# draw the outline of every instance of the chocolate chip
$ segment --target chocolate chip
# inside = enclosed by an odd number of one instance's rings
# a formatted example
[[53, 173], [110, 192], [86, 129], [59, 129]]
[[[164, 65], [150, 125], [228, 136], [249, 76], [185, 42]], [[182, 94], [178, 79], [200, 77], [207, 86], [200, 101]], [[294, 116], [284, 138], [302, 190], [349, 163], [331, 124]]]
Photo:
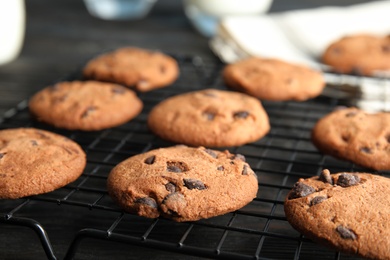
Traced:
[[336, 230], [340, 235], [343, 239], [350, 239], [355, 240], [357, 237], [355, 233], [351, 230], [341, 225], [339, 225], [336, 229]]
[[346, 135], [342, 135], [341, 138], [344, 142], [348, 143], [350, 139], [350, 137]]
[[235, 112], [233, 115], [233, 117], [236, 119], [240, 119], [238, 118], [242, 119], [246, 119], [249, 115], [249, 112], [245, 111], [238, 111], [240, 112]]
[[153, 198], [147, 197], [142, 197], [144, 198], [140, 198], [135, 201], [135, 203], [143, 204], [144, 205], [148, 206], [152, 208], [157, 208], [157, 204], [155, 200]]
[[4, 157], [5, 153], [0, 153], [0, 159], [2, 159]]
[[351, 69], [351, 74], [354, 75], [359, 76], [363, 75], [362, 71], [363, 70], [359, 67], [356, 66]]
[[181, 214], [177, 213], [183, 210], [187, 207], [187, 203], [185, 198], [184, 195], [179, 192], [175, 192], [167, 195], [163, 200], [161, 206], [161, 210], [167, 214], [171, 215], [172, 216], [178, 216]]
[[206, 119], [210, 121], [214, 120], [215, 116], [215, 113], [209, 111], [205, 111], [204, 113], [203, 111], [203, 116], [207, 118]]
[[234, 160], [237, 159], [245, 162], [246, 160], [245, 156], [240, 154], [235, 154], [235, 155], [230, 158], [230, 159]]
[[337, 181], [337, 185], [344, 187], [347, 187], [357, 185], [359, 184], [360, 180], [359, 176], [351, 174], [343, 173], [344, 174], [340, 174], [339, 177]]
[[367, 154], [372, 154], [373, 152], [371, 148], [367, 147], [364, 147], [360, 148], [360, 151]]
[[390, 45], [383, 45], [382, 47], [382, 51], [385, 52], [390, 52]]
[[338, 55], [342, 53], [342, 50], [339, 48], [335, 47], [334, 46], [331, 50], [333, 54], [334, 54]]
[[33, 146], [38, 146], [38, 144], [36, 140], [31, 140], [32, 147]]
[[58, 103], [62, 102], [66, 100], [68, 96], [66, 93], [65, 95], [63, 95], [54, 99], [53, 101], [54, 103]]
[[358, 113], [355, 111], [351, 112], [349, 112], [344, 115], [347, 117], [352, 117], [356, 115]]
[[244, 165], [242, 172], [242, 175], [248, 175], [249, 172], [248, 167], [249, 169], [248, 165]]
[[333, 185], [332, 176], [331, 178], [330, 171], [328, 169], [324, 169], [321, 173], [319, 177], [319, 180], [323, 181], [324, 183], [328, 183], [332, 185]]
[[213, 151], [214, 150], [208, 149], [203, 150], [208, 154], [214, 158], [217, 158], [217, 154]]
[[185, 202], [185, 199], [183, 194], [179, 192], [175, 192], [170, 194], [169, 194], [163, 199], [162, 203], [165, 204], [169, 204], [169, 202]]
[[163, 75], [166, 71], [166, 69], [165, 65], [160, 65], [160, 71]]
[[194, 189], [202, 190], [206, 189], [206, 188], [205, 184], [201, 181], [196, 179], [183, 179], [184, 183], [184, 186], [191, 190]]
[[293, 83], [294, 81], [294, 79], [292, 78], [288, 78], [286, 81], [287, 84], [289, 85]]
[[203, 92], [204, 95], [209, 97], [213, 97], [214, 98], [218, 96], [214, 93], [212, 92], [211, 92]]
[[166, 190], [170, 192], [171, 193], [175, 192], [176, 190], [176, 185], [174, 183], [170, 182], [169, 182], [166, 184], [165, 185]]
[[390, 142], [390, 135], [389, 133], [386, 137], [386, 140], [389, 144]]
[[183, 162], [179, 162], [171, 161], [172, 162], [167, 162], [167, 171], [172, 172], [179, 173], [183, 172], [188, 171], [188, 166], [184, 163]]
[[218, 169], [216, 170], [220, 171], [224, 171], [224, 167], [222, 166], [220, 166], [216, 168]]
[[120, 95], [125, 93], [126, 90], [123, 88], [114, 87], [113, 89], [112, 87], [112, 93], [116, 94], [120, 94]]
[[8, 175], [5, 174], [0, 174], [0, 178], [4, 178]]
[[151, 165], [152, 164], [155, 162], [155, 157], [157, 156], [153, 155], [149, 157], [144, 160], [144, 163]]
[[51, 92], [52, 91], [58, 91], [60, 89], [60, 85], [58, 84], [56, 84], [50, 87]]
[[324, 196], [317, 196], [313, 198], [310, 203], [310, 206], [313, 206], [322, 202], [326, 200], [328, 198]]
[[296, 182], [298, 183], [295, 183], [293, 188], [289, 196], [289, 199], [304, 197], [311, 194], [315, 192], [315, 189], [312, 187], [301, 182]]
[[82, 113], [81, 118], [85, 118], [92, 112], [96, 110], [96, 107], [92, 106], [88, 106], [90, 107], [87, 107], [85, 111]]

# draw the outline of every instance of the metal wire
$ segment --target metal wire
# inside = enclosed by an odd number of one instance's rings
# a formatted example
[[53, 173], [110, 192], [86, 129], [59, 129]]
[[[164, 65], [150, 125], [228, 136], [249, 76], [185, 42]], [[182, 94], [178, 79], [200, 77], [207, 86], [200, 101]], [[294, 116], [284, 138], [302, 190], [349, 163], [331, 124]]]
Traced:
[[[343, 99], [325, 96], [304, 102], [262, 102], [270, 118], [271, 130], [267, 136], [256, 142], [239, 147], [228, 148], [231, 152], [243, 154], [260, 179], [258, 196], [248, 205], [237, 211], [209, 219], [188, 223], [178, 223], [164, 219], [151, 220], [123, 212], [108, 196], [105, 184], [108, 173], [119, 162], [133, 155], [173, 144], [155, 137], [147, 128], [146, 121], [149, 110], [166, 97], [189, 91], [212, 87], [222, 89], [226, 89], [219, 74], [224, 65], [215, 60], [205, 60], [199, 57], [185, 56], [175, 56], [181, 67], [181, 77], [170, 87], [139, 94], [145, 105], [144, 110], [137, 118], [119, 127], [96, 132], [68, 131], [54, 128], [34, 121], [30, 118], [26, 101], [22, 102], [6, 113], [0, 121], [0, 129], [29, 126], [49, 130], [69, 137], [80, 144], [87, 153], [87, 166], [82, 176], [75, 182], [50, 193], [30, 197], [20, 203], [10, 201], [0, 204], [0, 225], [20, 225], [35, 230], [48, 259], [56, 259], [58, 253], [54, 252], [53, 247], [45, 230], [45, 223], [39, 223], [32, 213], [37, 205], [56, 204], [74, 211], [78, 208], [88, 208], [97, 219], [107, 219], [105, 223], [92, 228], [86, 226], [79, 229], [65, 253], [65, 259], [74, 259], [82, 248], [84, 240], [95, 239], [138, 246], [194, 256], [221, 259], [360, 259], [334, 252], [305, 238], [291, 227], [286, 220], [283, 209], [284, 197], [298, 179], [318, 175], [325, 166], [333, 171], [364, 170], [357, 166], [319, 153], [310, 141], [310, 131], [317, 120], [343, 103]], [[23, 219], [17, 214], [23, 208]], [[389, 172], [380, 172], [388, 176]]]

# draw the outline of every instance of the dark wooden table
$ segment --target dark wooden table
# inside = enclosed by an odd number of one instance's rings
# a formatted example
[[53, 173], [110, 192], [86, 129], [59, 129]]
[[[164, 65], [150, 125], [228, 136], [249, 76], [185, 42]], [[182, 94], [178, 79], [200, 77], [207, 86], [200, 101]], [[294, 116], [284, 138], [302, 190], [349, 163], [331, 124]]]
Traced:
[[[195, 31], [183, 12], [181, 1], [177, 0], [159, 0], [147, 18], [136, 21], [106, 21], [97, 19], [89, 15], [81, 0], [27, 0], [26, 5], [26, 31], [23, 49], [19, 57], [11, 63], [0, 66], [0, 116], [19, 102], [28, 98], [38, 90], [78, 70], [88, 59], [104, 50], [129, 45], [152, 49], [156, 49], [169, 53], [195, 55], [203, 57], [209, 57], [213, 56], [208, 46], [208, 40]], [[11, 228], [0, 225], [0, 259], [44, 259], [45, 255], [33, 232], [29, 229], [20, 227]], [[89, 213], [80, 209], [85, 218], [81, 219], [69, 217], [69, 223], [61, 223], [67, 230], [56, 230], [57, 217], [69, 214], [65, 207], [51, 211], [50, 215], [44, 213], [46, 209], [41, 209], [43, 213], [37, 213], [39, 219], [47, 223], [52, 223], [51, 236], [54, 248], [60, 257], [63, 257], [74, 234], [87, 218]], [[103, 259], [111, 259], [119, 250], [123, 259], [183, 259], [183, 256], [174, 256], [169, 253], [123, 245], [114, 244], [100, 248], [97, 253]], [[270, 12], [294, 9], [315, 7], [323, 4], [336, 5], [346, 5], [363, 1], [352, 0], [348, 1], [307, 1], [303, 0], [297, 1], [275, 0]], [[82, 255], [87, 258], [96, 259], [92, 248], [91, 251]], [[94, 219], [88, 220], [93, 223]]]

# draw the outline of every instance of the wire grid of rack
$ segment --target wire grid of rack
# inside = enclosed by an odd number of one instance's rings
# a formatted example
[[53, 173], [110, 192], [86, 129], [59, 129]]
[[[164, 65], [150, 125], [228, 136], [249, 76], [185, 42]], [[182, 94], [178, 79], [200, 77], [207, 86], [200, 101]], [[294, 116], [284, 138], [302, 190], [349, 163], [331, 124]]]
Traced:
[[[68, 221], [68, 216], [78, 214], [80, 208], [89, 210], [88, 219], [79, 218], [74, 226], [74, 235], [67, 246], [67, 250], [61, 257], [71, 259], [83, 256], [81, 252], [86, 240], [92, 239], [107, 243], [119, 243], [137, 246], [143, 248], [156, 249], [184, 256], [191, 256], [203, 258], [240, 259], [360, 259], [337, 252], [317, 244], [301, 235], [290, 226], [284, 216], [283, 203], [285, 196], [297, 180], [319, 174], [326, 167], [332, 172], [349, 171], [371, 171], [320, 153], [311, 143], [310, 132], [317, 120], [338, 106], [345, 104], [344, 100], [322, 96], [305, 102], [262, 102], [270, 118], [271, 130], [263, 139], [243, 146], [226, 148], [232, 152], [244, 155], [251, 166], [258, 176], [259, 190], [256, 198], [246, 206], [237, 211], [209, 219], [185, 223], [177, 223], [163, 218], [149, 219], [126, 213], [113, 203], [106, 191], [106, 178], [110, 171], [116, 164], [129, 157], [156, 148], [169, 146], [174, 144], [160, 139], [149, 131], [146, 124], [148, 112], [160, 101], [170, 96], [194, 90], [209, 88], [226, 89], [220, 75], [223, 63], [213, 59], [206, 60], [196, 56], [175, 56], [179, 63], [181, 73], [179, 78], [172, 86], [146, 93], [138, 94], [144, 103], [143, 112], [133, 120], [118, 127], [96, 132], [69, 131], [55, 128], [34, 121], [30, 117], [26, 100], [7, 112], [0, 121], [0, 129], [19, 127], [35, 127], [55, 132], [71, 138], [82, 146], [87, 155], [87, 166], [81, 177], [73, 183], [49, 193], [16, 200], [2, 200], [0, 206], [1, 217], [0, 225], [27, 227], [35, 231], [33, 238], [39, 241], [48, 259], [56, 259], [60, 257], [50, 241], [50, 234], [46, 233], [45, 221], [36, 217], [36, 211], [43, 211], [48, 217], [61, 207], [65, 213], [59, 216], [54, 230], [61, 232], [62, 225]], [[379, 174], [389, 176], [389, 172], [375, 172]], [[78, 77], [77, 73], [68, 79]]]

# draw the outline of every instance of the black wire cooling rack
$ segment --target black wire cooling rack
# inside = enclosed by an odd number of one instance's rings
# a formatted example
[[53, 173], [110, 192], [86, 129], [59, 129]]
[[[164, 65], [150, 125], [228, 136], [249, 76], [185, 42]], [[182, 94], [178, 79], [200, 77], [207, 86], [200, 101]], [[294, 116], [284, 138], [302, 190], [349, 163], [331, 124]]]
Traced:
[[[152, 249], [186, 259], [190, 257], [224, 259], [360, 259], [337, 252], [317, 244], [306, 238], [293, 229], [285, 219], [283, 204], [285, 196], [299, 178], [305, 178], [319, 174], [325, 167], [332, 172], [347, 171], [372, 171], [360, 168], [353, 164], [319, 153], [310, 140], [310, 132], [317, 120], [338, 106], [345, 105], [345, 100], [323, 96], [304, 102], [263, 102], [271, 123], [271, 131], [259, 141], [242, 146], [228, 148], [231, 152], [243, 154], [258, 176], [259, 190], [256, 198], [248, 205], [237, 211], [209, 219], [186, 223], [178, 223], [161, 218], [157, 219], [149, 219], [126, 213], [116, 206], [107, 194], [106, 187], [106, 179], [109, 172], [116, 164], [129, 157], [156, 148], [174, 145], [158, 138], [149, 131], [146, 124], [147, 116], [152, 107], [162, 100], [170, 96], [189, 91], [207, 88], [225, 89], [220, 73], [223, 66], [217, 59], [206, 60], [196, 56], [175, 56], [180, 65], [181, 76], [172, 86], [146, 93], [138, 94], [144, 103], [144, 110], [137, 118], [121, 126], [97, 132], [68, 131], [54, 128], [32, 121], [28, 112], [27, 101], [23, 101], [14, 108], [8, 111], [0, 121], [0, 129], [19, 127], [35, 127], [59, 133], [72, 139], [81, 145], [87, 154], [87, 166], [81, 177], [73, 183], [50, 193], [16, 200], [0, 200], [0, 227], [3, 231], [0, 235], [12, 237], [16, 231], [30, 232], [29, 243], [40, 246], [48, 259], [93, 259], [112, 258], [104, 254], [106, 248], [115, 248], [119, 244], [139, 248], [123, 259], [143, 258]], [[50, 238], [61, 236], [62, 233], [72, 234], [53, 244]], [[68, 248], [63, 252], [57, 252], [56, 248]], [[118, 250], [115, 258], [119, 259], [122, 252]], [[83, 247], [87, 246], [92, 249], [86, 253]], [[9, 247], [21, 248], [10, 242]], [[385, 171], [376, 173], [389, 176]], [[15, 258], [22, 252], [15, 252]]]

